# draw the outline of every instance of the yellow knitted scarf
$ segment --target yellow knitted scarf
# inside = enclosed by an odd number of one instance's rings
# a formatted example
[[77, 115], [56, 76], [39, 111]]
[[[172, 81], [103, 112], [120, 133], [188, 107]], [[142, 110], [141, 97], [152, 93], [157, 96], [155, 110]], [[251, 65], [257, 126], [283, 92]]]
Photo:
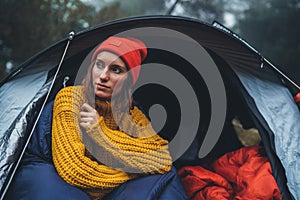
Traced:
[[[101, 102], [98, 102], [96, 107], [100, 115], [100, 119], [86, 131], [82, 131], [79, 125], [80, 112], [82, 104], [86, 101], [83, 94], [83, 90], [81, 86], [72, 86], [63, 89], [58, 93], [54, 102], [52, 128], [52, 151], [54, 164], [60, 176], [68, 183], [84, 190], [94, 199], [100, 199], [114, 188], [125, 182], [142, 174], [166, 173], [170, 171], [172, 162], [168, 149], [168, 142], [156, 134], [144, 114], [136, 107], [131, 110], [129, 115], [124, 113], [113, 116], [111, 110]], [[118, 126], [116, 122], [119, 122]]]

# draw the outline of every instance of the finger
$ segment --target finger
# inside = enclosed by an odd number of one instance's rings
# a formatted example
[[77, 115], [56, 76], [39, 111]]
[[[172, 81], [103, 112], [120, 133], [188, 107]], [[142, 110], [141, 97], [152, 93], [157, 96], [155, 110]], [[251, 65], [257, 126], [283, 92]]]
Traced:
[[82, 117], [81, 119], [80, 117], [80, 122], [86, 122], [84, 123], [91, 122], [93, 121], [93, 118], [89, 117]]
[[93, 107], [86, 103], [84, 103], [81, 108], [83, 110], [89, 112], [95, 112], [96, 111]]
[[85, 103], [81, 107], [83, 111], [80, 112], [80, 117], [82, 122], [89, 122], [91, 124], [96, 123], [99, 118], [99, 115], [97, 111], [92, 107], [89, 104]]
[[96, 114], [93, 112], [92, 112], [81, 111], [80, 113], [80, 117], [92, 117]]
[[96, 121], [99, 119], [99, 115], [96, 113], [80, 112], [80, 121], [84, 121], [86, 122], [88, 121], [92, 123], [98, 122]]
[[81, 123], [85, 123], [89, 121], [89, 119], [85, 118], [81, 118], [79, 122]]

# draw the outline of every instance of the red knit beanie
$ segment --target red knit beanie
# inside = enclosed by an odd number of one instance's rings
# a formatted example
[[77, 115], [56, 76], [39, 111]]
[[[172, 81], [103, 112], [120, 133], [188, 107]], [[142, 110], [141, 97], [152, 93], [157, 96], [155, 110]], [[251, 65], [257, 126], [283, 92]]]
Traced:
[[118, 55], [125, 63], [129, 69], [132, 75], [133, 83], [134, 84], [135, 84], [139, 76], [140, 72], [140, 67], [141, 63], [145, 58], [147, 55], [147, 48], [145, 44], [141, 41], [135, 38], [123, 38], [112, 36], [100, 44], [96, 50], [94, 52], [92, 56], [92, 62], [96, 59], [97, 55], [102, 51], [109, 51]]

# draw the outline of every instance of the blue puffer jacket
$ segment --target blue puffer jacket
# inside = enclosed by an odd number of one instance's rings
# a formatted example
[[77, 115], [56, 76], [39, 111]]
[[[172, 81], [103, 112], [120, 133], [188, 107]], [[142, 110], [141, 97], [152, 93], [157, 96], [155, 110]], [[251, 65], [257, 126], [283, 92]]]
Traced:
[[[86, 193], [77, 188], [66, 183], [57, 173], [52, 161], [51, 146], [51, 127], [53, 102], [49, 102], [45, 107], [35, 130], [16, 174], [5, 197], [8, 200], [69, 200], [88, 200], [90, 199]], [[126, 199], [131, 200], [139, 199], [148, 200], [156, 199], [165, 200], [165, 199], [180, 200], [186, 199], [186, 195], [180, 181], [175, 168], [173, 167], [169, 173], [161, 175], [160, 174], [148, 176], [129, 181], [121, 185], [105, 197], [105, 200], [115, 199], [120, 200]]]

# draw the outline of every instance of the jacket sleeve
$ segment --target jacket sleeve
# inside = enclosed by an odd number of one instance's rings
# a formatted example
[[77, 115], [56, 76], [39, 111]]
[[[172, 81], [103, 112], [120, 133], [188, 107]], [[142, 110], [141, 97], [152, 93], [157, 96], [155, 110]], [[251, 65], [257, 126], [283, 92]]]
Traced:
[[119, 125], [122, 127], [122, 131], [117, 130], [113, 130], [107, 127], [102, 116], [100, 117], [98, 122], [91, 126], [87, 131], [87, 133], [96, 144], [93, 149], [87, 149], [101, 162], [108, 165], [122, 170], [131, 173], [153, 174], [157, 173], [162, 174], [166, 173], [171, 170], [172, 160], [168, 148], [168, 141], [163, 139], [156, 133], [147, 119], [138, 108], [134, 108], [132, 112], [134, 113], [133, 116], [126, 115], [121, 118], [122, 119]]
[[61, 90], [57, 95], [54, 104], [52, 128], [52, 154], [55, 167], [60, 176], [67, 182], [72, 185], [84, 188], [95, 187], [115, 187], [129, 179], [128, 175], [121, 171], [119, 171], [98, 163], [85, 156], [85, 147], [81, 140], [82, 134], [79, 123], [78, 123], [80, 107], [82, 103], [82, 93], [74, 87], [68, 87]]

